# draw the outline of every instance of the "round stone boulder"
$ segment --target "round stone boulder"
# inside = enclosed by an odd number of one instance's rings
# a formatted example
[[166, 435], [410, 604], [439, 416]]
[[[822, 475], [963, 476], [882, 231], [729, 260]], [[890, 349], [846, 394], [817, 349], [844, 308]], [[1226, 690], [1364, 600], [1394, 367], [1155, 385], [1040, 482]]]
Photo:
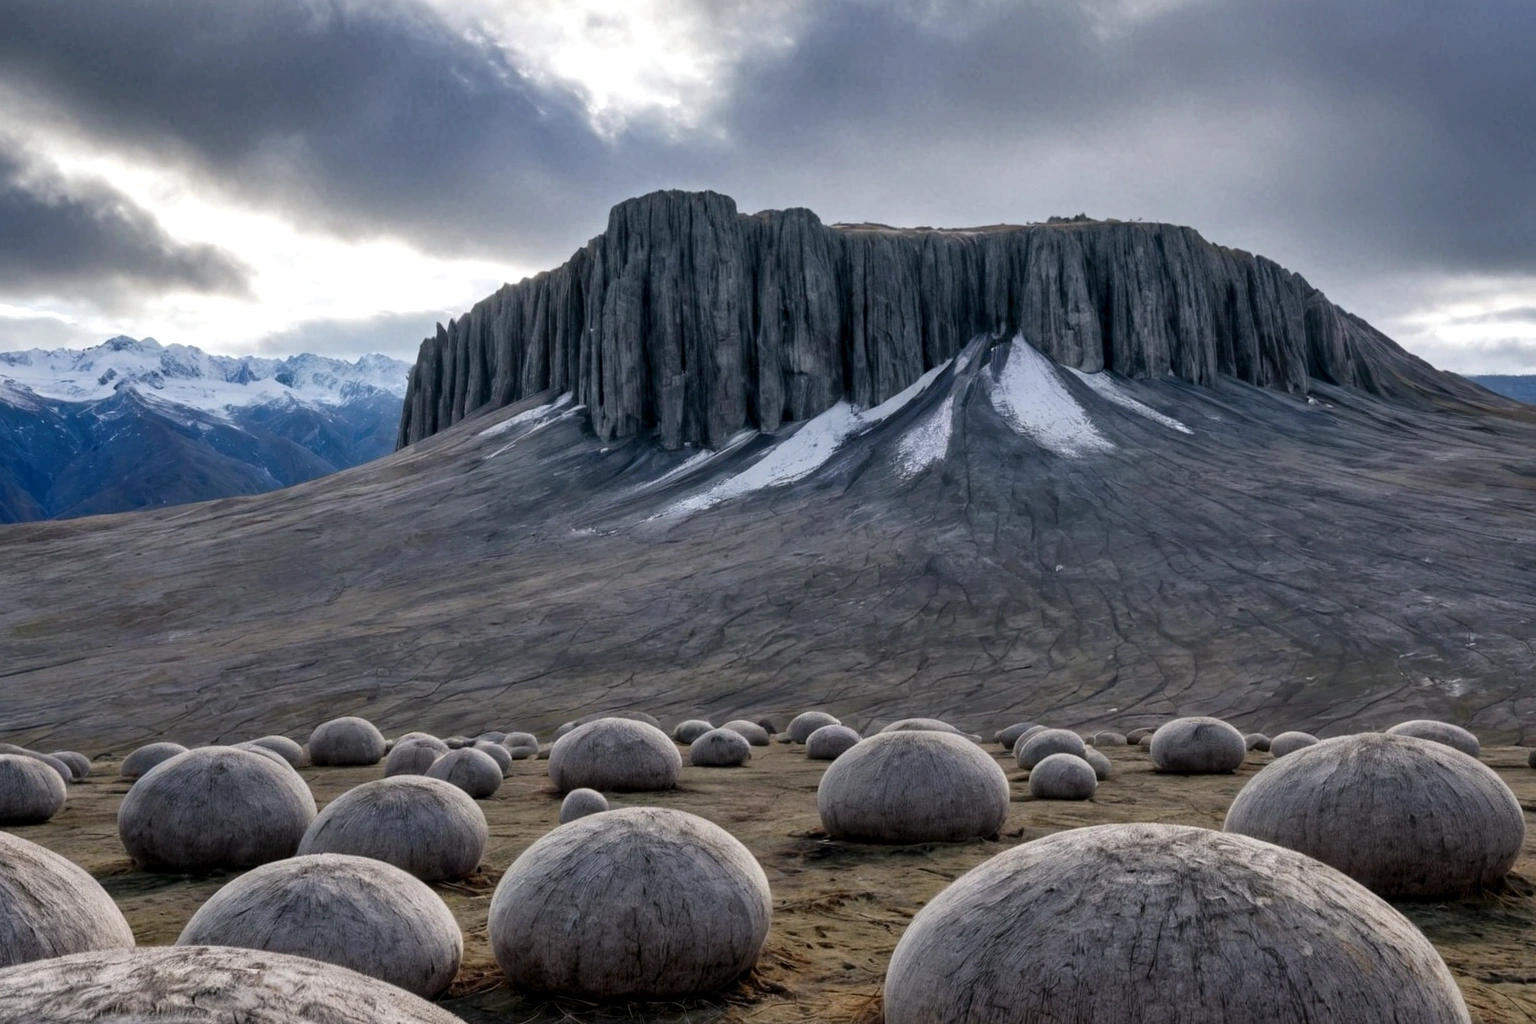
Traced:
[[760, 724], [745, 720], [733, 720], [725, 723], [721, 728], [734, 731], [740, 734], [753, 746], [770, 746], [772, 735]]
[[118, 807], [118, 835], [130, 857], [144, 869], [192, 872], [245, 868], [292, 856], [316, 814], [316, 803], [305, 782], [291, 767], [252, 752], [231, 747], [205, 747], [186, 752], [160, 764], [139, 778]]
[[565, 796], [562, 802], [559, 815], [559, 824], [566, 824], [579, 818], [609, 810], [609, 803], [602, 794], [592, 789], [579, 788], [571, 791]]
[[249, 742], [254, 745], [267, 748], [277, 753], [293, 767], [301, 767], [304, 756], [304, 749], [299, 743], [287, 737], [279, 735], [266, 735]]
[[817, 801], [822, 827], [834, 838], [860, 842], [907, 843], [954, 841], [996, 835], [1008, 815], [1009, 785], [1001, 767], [974, 742], [954, 734], [920, 730], [907, 732], [880, 733], [863, 740], [832, 762], [819, 781]]
[[70, 769], [72, 782], [81, 782], [91, 774], [92, 766], [90, 759], [78, 752], [72, 751], [57, 751], [49, 753], [49, 756], [65, 764]]
[[1243, 763], [1247, 750], [1242, 734], [1230, 724], [1216, 718], [1196, 716], [1177, 719], [1163, 725], [1153, 734], [1150, 745], [1151, 757], [1155, 771], [1170, 774], [1216, 774], [1233, 772]]
[[362, 784], [341, 795], [323, 809], [303, 837], [298, 854], [339, 853], [368, 857], [389, 863], [424, 881], [456, 880], [476, 872], [488, 842], [488, 827], [484, 814], [468, 794], [448, 782], [424, 776], [404, 775]]
[[1526, 838], [1521, 805], [1499, 775], [1479, 761], [1444, 744], [1406, 736], [1366, 733], [1323, 740], [1267, 765], [1245, 785], [1229, 807], [1224, 829], [1291, 848], [1340, 870], [1377, 893], [1395, 897], [1439, 897], [1460, 895], [1494, 885], [1511, 870]]
[[474, 799], [485, 799], [493, 796], [500, 786], [504, 777], [501, 768], [493, 758], [484, 752], [473, 747], [465, 747], [450, 752], [435, 761], [425, 773], [427, 777], [441, 779], [459, 788]]
[[1283, 757], [1305, 747], [1318, 743], [1318, 738], [1311, 734], [1298, 731], [1288, 731], [1275, 736], [1271, 741], [1269, 751], [1276, 758]]
[[448, 747], [437, 739], [401, 739], [394, 743], [385, 760], [385, 778], [403, 775], [423, 775], [441, 757], [448, 753]]
[[308, 745], [311, 762], [316, 766], [334, 767], [375, 765], [385, 757], [385, 738], [373, 724], [361, 717], [347, 716], [321, 723], [311, 734]]
[[1015, 846], [962, 876], [925, 905], [908, 925], [890, 959], [882, 1001], [885, 1024], [1022, 1024], [1026, 1022], [1162, 1024], [1354, 1024], [1389, 1020], [1397, 1024], [1465, 1024], [1470, 1018], [1453, 976], [1427, 938], [1391, 906], [1339, 872], [1292, 851], [1240, 836], [1177, 825], [1129, 824], [1071, 829]]
[[841, 724], [840, 720], [829, 714], [818, 711], [809, 711], [800, 714], [790, 721], [786, 731], [792, 742], [804, 744], [812, 732], [824, 726]]
[[20, 825], [40, 823], [49, 820], [63, 808], [67, 798], [65, 782], [55, 770], [36, 758], [13, 754], [0, 754], [0, 825]]
[[27, 962], [88, 951], [134, 947], [132, 930], [109, 895], [89, 873], [65, 858], [37, 844], [5, 832], [0, 832], [0, 969]]
[[455, 918], [441, 898], [418, 879], [392, 865], [370, 858], [336, 854], [320, 854], [292, 858], [258, 867], [223, 886], [194, 913], [176, 941], [179, 946], [231, 946], [289, 954], [334, 964], [380, 979], [429, 1000], [442, 993], [456, 977], [462, 957], [463, 939]]
[[1474, 734], [1464, 728], [1448, 723], [1432, 720], [1413, 720], [1395, 725], [1386, 730], [1388, 734], [1414, 737], [1443, 744], [1475, 758], [1480, 756], [1480, 743]]
[[138, 747], [120, 763], [119, 776], [126, 779], [137, 779], [162, 762], [187, 751], [188, 748], [173, 742], [155, 742]]
[[1097, 776], [1094, 769], [1085, 758], [1065, 753], [1058, 753], [1042, 758], [1030, 771], [1028, 785], [1030, 794], [1037, 799], [1058, 800], [1087, 800], [1093, 796], [1097, 787]]
[[881, 728], [878, 732], [883, 733], [910, 731], [929, 731], [946, 733], [956, 735], [967, 735], [963, 731], [952, 725], [941, 720], [930, 718], [909, 718], [893, 722]]
[[1005, 751], [1012, 752], [1019, 736], [1028, 730], [1035, 727], [1035, 723], [1019, 722], [997, 731], [994, 738]]
[[549, 758], [548, 774], [557, 789], [564, 793], [576, 788], [589, 788], [601, 791], [657, 791], [675, 788], [681, 772], [681, 757], [673, 741], [658, 727], [634, 720], [614, 718], [602, 718], [578, 727], [556, 741]]
[[497, 887], [490, 906], [488, 928], [493, 953], [512, 988], [598, 999], [668, 999], [725, 988], [752, 969], [765, 945], [771, 921], [771, 898], [766, 876], [749, 851], [721, 827], [678, 809], [624, 808], [584, 817], [555, 829], [530, 846], [511, 864]]
[[805, 741], [806, 755], [809, 760], [835, 760], [854, 745], [861, 741], [859, 733], [850, 727], [839, 724], [821, 727], [810, 734]]
[[681, 744], [687, 745], [706, 733], [712, 731], [715, 727], [707, 721], [698, 719], [692, 719], [680, 722], [675, 726], [671, 734], [674, 741]]
[[1127, 745], [1127, 737], [1120, 733], [1112, 731], [1101, 731], [1092, 736], [1092, 745], [1099, 748], [1108, 747], [1119, 747]]
[[1069, 730], [1061, 729], [1043, 729], [1035, 734], [1020, 737], [1015, 752], [1015, 758], [1019, 768], [1032, 769], [1041, 760], [1054, 754], [1065, 753], [1081, 759], [1086, 757], [1086, 745], [1079, 735]]
[[1126, 733], [1126, 737], [1128, 745], [1140, 745], [1143, 739], [1152, 735], [1156, 731], [1156, 727], [1139, 727], [1132, 729]]
[[511, 752], [499, 742], [477, 740], [471, 749], [484, 754], [492, 759], [496, 763], [504, 778], [510, 772], [513, 761]]
[[1113, 775], [1113, 765], [1109, 758], [1097, 749], [1090, 749], [1086, 752], [1085, 759], [1093, 769], [1098, 781], [1106, 780]]
[[455, 1015], [393, 985], [338, 966], [303, 957], [232, 947], [163, 946], [88, 952], [21, 965], [0, 971], [0, 1003], [6, 1020], [55, 1024], [97, 1022], [104, 1024], [435, 1024], [463, 1024]]
[[690, 764], [699, 767], [738, 767], [746, 764], [752, 757], [750, 744], [740, 733], [725, 729], [713, 729], [694, 740], [689, 749]]
[[1272, 743], [1272, 738], [1265, 734], [1261, 733], [1250, 733], [1244, 735], [1243, 739], [1248, 750], [1255, 750], [1263, 752], [1270, 751]]

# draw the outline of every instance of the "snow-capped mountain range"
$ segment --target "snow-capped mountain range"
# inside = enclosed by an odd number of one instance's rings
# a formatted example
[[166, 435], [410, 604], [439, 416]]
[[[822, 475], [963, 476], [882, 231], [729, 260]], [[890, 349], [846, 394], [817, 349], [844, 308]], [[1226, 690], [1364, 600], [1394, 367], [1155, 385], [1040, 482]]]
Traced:
[[0, 352], [0, 523], [127, 511], [255, 493], [301, 482], [383, 456], [393, 449], [410, 364], [376, 354], [351, 362], [309, 354], [275, 358], [214, 356], [194, 347], [118, 337], [90, 349]]
[[148, 397], [209, 412], [288, 399], [319, 405], [337, 405], [376, 393], [404, 396], [410, 364], [378, 354], [365, 355], [353, 362], [310, 354], [279, 358], [214, 356], [195, 347], [119, 336], [92, 348], [0, 352], [0, 381], [42, 398], [71, 402], [98, 401], [131, 387]]

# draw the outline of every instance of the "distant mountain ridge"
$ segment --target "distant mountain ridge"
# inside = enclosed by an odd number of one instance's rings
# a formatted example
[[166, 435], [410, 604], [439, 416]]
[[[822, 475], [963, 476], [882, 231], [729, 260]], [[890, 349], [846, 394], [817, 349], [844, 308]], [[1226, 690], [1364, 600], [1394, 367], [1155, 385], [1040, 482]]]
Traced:
[[391, 451], [409, 365], [375, 353], [351, 362], [310, 354], [280, 358], [215, 356], [194, 347], [118, 336], [90, 349], [0, 352], [0, 523], [128, 511], [262, 492], [308, 480], [379, 457]]
[[1536, 375], [1475, 375], [1468, 378], [1488, 390], [1523, 403], [1536, 405]]

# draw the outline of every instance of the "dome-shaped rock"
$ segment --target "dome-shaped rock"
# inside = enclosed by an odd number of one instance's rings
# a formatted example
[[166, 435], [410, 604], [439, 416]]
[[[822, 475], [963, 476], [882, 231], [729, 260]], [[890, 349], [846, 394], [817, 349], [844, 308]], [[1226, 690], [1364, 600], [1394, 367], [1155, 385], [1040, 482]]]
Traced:
[[141, 746], [130, 753], [120, 764], [119, 777], [127, 779], [137, 779], [162, 762], [187, 751], [188, 748], [174, 742], [156, 742]]
[[0, 754], [0, 825], [18, 825], [39, 823], [49, 820], [63, 808], [67, 798], [65, 782], [54, 769], [35, 758], [13, 754]]
[[610, 808], [605, 796], [595, 790], [584, 788], [578, 788], [569, 792], [563, 799], [559, 815], [559, 823], [565, 824], [588, 815], [603, 812]]
[[790, 721], [786, 731], [792, 742], [804, 744], [812, 732], [824, 726], [841, 724], [840, 720], [833, 716], [824, 712], [816, 711], [808, 711], [798, 715]]
[[1480, 756], [1480, 741], [1469, 731], [1453, 724], [1432, 720], [1411, 720], [1393, 726], [1386, 730], [1387, 734], [1409, 736], [1443, 744], [1475, 758]]
[[681, 756], [672, 740], [658, 728], [638, 721], [614, 718], [603, 718], [578, 727], [557, 741], [551, 751], [547, 773], [561, 793], [577, 788], [590, 788], [602, 791], [652, 791], [674, 788], [681, 773]]
[[1006, 818], [1009, 800], [1008, 781], [1000, 766], [977, 745], [964, 737], [921, 729], [909, 732], [881, 733], [861, 741], [830, 764], [818, 785], [818, 810], [823, 827], [834, 838], [864, 842], [907, 843], [960, 840], [996, 835]]
[[330, 720], [319, 725], [311, 734], [308, 745], [311, 762], [317, 766], [364, 766], [376, 764], [385, 757], [385, 739], [378, 729], [365, 719], [353, 715]]
[[1216, 718], [1196, 716], [1177, 719], [1162, 726], [1153, 734], [1150, 746], [1155, 771], [1172, 774], [1213, 774], [1234, 772], [1242, 763], [1248, 750], [1242, 734], [1229, 724]]
[[474, 873], [482, 859], [488, 838], [488, 826], [483, 813], [468, 794], [448, 782], [423, 776], [405, 775], [368, 782], [353, 788], [331, 802], [317, 816], [299, 845], [299, 855], [330, 852], [369, 857], [389, 863], [424, 881], [454, 880]]
[[1318, 743], [1318, 738], [1311, 734], [1298, 731], [1288, 731], [1275, 736], [1271, 741], [1269, 751], [1276, 759], [1303, 748]]
[[1061, 800], [1087, 800], [1093, 796], [1097, 788], [1097, 773], [1085, 758], [1066, 753], [1058, 753], [1045, 756], [1030, 769], [1028, 784], [1030, 795], [1038, 799]]
[[747, 739], [751, 746], [767, 746], [771, 744], [772, 735], [760, 724], [745, 720], [732, 720], [725, 723], [721, 728], [737, 732]]
[[1080, 736], [1070, 730], [1060, 729], [1044, 729], [1026, 737], [1021, 736], [1015, 754], [1016, 763], [1022, 768], [1031, 769], [1042, 759], [1053, 754], [1066, 753], [1082, 759], [1086, 757], [1086, 745]]
[[503, 780], [502, 768], [488, 754], [473, 747], [465, 747], [448, 753], [435, 761], [425, 773], [429, 777], [443, 780], [461, 789], [474, 799], [485, 799], [495, 794]]
[[745, 738], [733, 730], [715, 729], [699, 737], [690, 745], [689, 752], [690, 765], [702, 767], [734, 767], [743, 765], [752, 758], [751, 747]]
[[493, 953], [513, 989], [563, 993], [594, 999], [667, 998], [722, 989], [753, 968], [766, 942], [771, 918], [771, 894], [762, 869], [743, 845], [718, 826], [683, 811], [657, 808], [624, 808], [582, 818], [559, 827], [534, 843], [507, 869], [492, 898], [488, 925]]
[[715, 728], [712, 724], [707, 721], [698, 719], [690, 719], [678, 723], [674, 728], [671, 735], [674, 741], [683, 744], [691, 744], [694, 740]]
[[812, 732], [805, 741], [807, 759], [812, 760], [835, 760], [854, 745], [861, 741], [858, 732], [847, 726], [839, 724], [824, 726]]
[[8, 833], [0, 832], [0, 968], [84, 951], [133, 947], [135, 938], [121, 912], [100, 884], [84, 869], [44, 847]]

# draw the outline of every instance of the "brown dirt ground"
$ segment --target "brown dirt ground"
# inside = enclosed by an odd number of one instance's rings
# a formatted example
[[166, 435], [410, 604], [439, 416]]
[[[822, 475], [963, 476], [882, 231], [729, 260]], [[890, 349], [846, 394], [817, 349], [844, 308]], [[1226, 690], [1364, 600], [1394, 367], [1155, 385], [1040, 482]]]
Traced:
[[[824, 764], [806, 761], [802, 748], [774, 744], [742, 769], [684, 768], [682, 784], [673, 792], [611, 796], [613, 806], [644, 804], [681, 808], [713, 820], [743, 841], [762, 863], [774, 893], [774, 927], [757, 971], [734, 990], [712, 998], [660, 1005], [604, 1005], [526, 997], [505, 988], [489, 950], [485, 924], [491, 895], [502, 870], [529, 844], [556, 825], [559, 799], [544, 773], [546, 761], [520, 760], [496, 796], [481, 803], [492, 833], [483, 872], [463, 882], [436, 887], [456, 915], [465, 935], [465, 963], [444, 1004], [470, 1022], [591, 1020], [780, 1022], [830, 1020], [877, 1024], [884, 967], [908, 919], [951, 880], [1005, 848], [1066, 828], [1111, 822], [1152, 821], [1219, 827], [1233, 795], [1270, 757], [1255, 753], [1235, 776], [1181, 777], [1155, 776], [1144, 750], [1107, 748], [1117, 772], [1089, 803], [1033, 801], [1010, 757], [998, 755], [1013, 784], [1014, 801], [1003, 835], [996, 841], [881, 848], [830, 841], [819, 829], [814, 793]], [[1536, 1022], [1536, 793], [1536, 772], [1527, 767], [1523, 748], [1488, 748], [1483, 757], [1511, 786], [1527, 812], [1528, 836], [1523, 855], [1504, 891], [1468, 901], [1397, 904], [1435, 943], [1459, 981], [1475, 1020], [1488, 1024]], [[115, 833], [115, 811], [128, 786], [115, 778], [116, 762], [104, 758], [88, 781], [72, 787], [67, 807], [48, 824], [10, 829], [87, 867], [119, 902], [141, 944], [170, 944], [199, 904], [233, 876], [227, 873], [205, 878], [140, 872], [131, 865]], [[321, 806], [350, 787], [381, 776], [382, 766], [358, 769], [305, 769], [303, 773]]]

